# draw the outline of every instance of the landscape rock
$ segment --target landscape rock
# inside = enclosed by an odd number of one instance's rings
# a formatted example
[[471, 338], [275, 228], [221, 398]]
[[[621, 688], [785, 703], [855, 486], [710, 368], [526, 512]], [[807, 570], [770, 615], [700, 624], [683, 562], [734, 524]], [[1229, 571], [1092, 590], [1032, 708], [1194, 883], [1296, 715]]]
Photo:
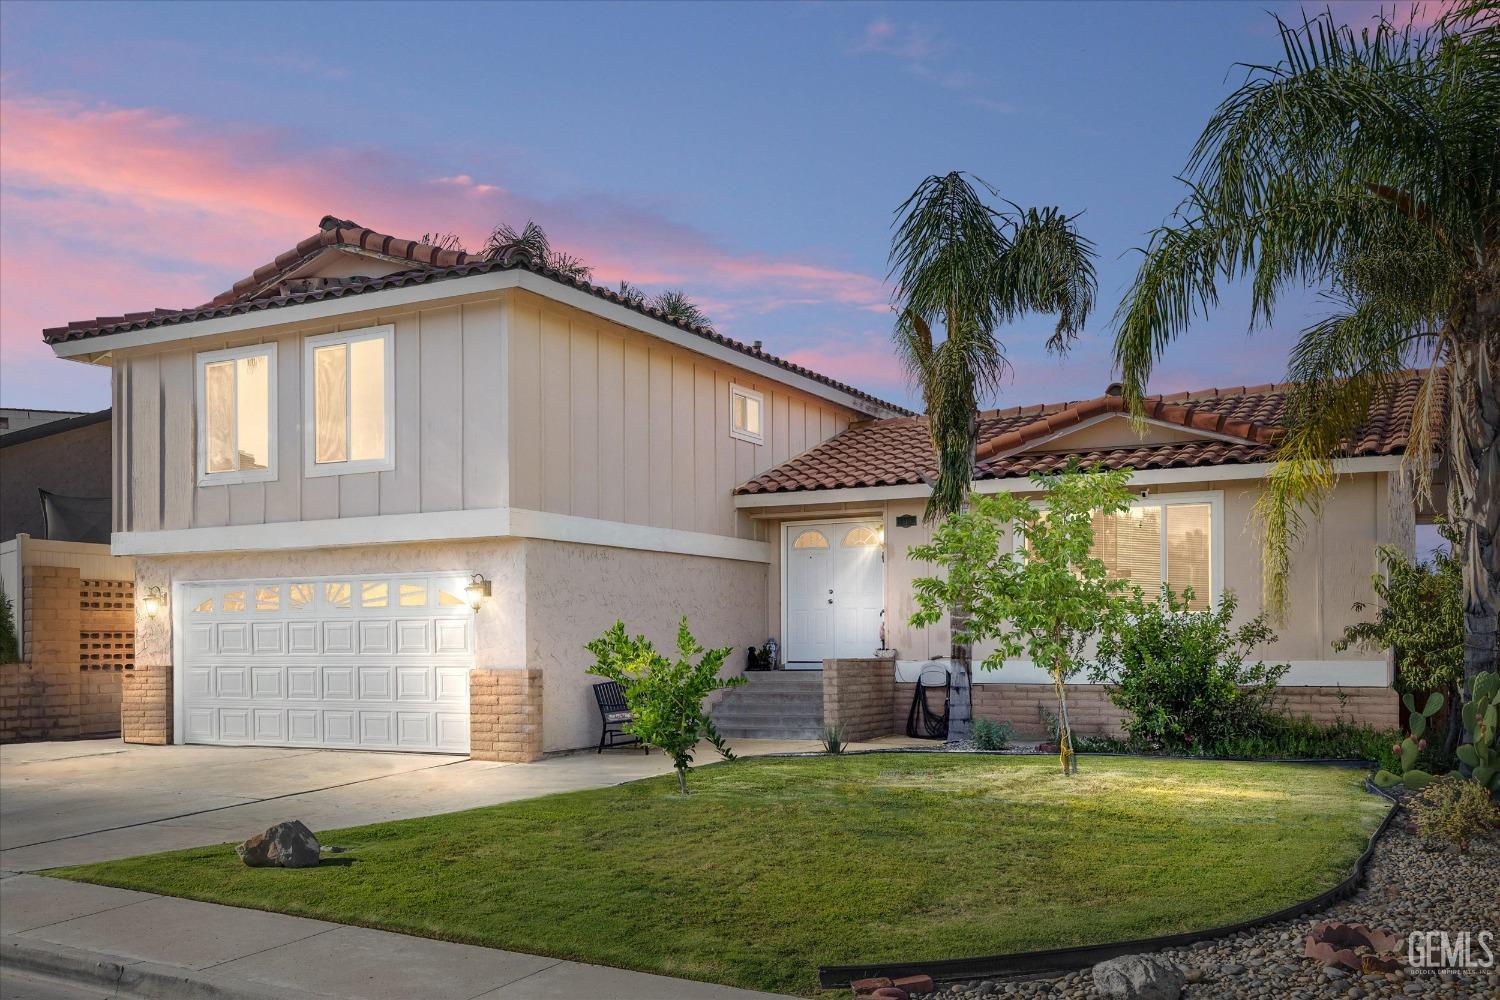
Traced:
[[1098, 963], [1092, 968], [1093, 985], [1104, 996], [1121, 1000], [1178, 1000], [1186, 982], [1183, 972], [1176, 964], [1153, 955], [1128, 955]]
[[244, 864], [251, 867], [279, 867], [294, 868], [313, 867], [319, 864], [321, 853], [320, 843], [310, 829], [299, 820], [279, 823], [248, 839], [236, 847], [236, 852]]

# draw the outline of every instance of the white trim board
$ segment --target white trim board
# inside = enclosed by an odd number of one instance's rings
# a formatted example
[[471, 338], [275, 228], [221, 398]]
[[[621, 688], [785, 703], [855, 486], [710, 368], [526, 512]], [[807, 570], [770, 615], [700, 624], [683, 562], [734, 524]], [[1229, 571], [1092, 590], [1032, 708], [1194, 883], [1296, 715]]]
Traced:
[[[1266, 663], [1286, 662], [1291, 668], [1280, 680], [1278, 687], [1310, 687], [1385, 688], [1389, 683], [1386, 660], [1301, 660], [1279, 661], [1267, 657]], [[973, 684], [1052, 684], [1050, 674], [1027, 658], [1006, 659], [1004, 668], [998, 671], [987, 670], [976, 664], [971, 679]], [[922, 667], [933, 661], [919, 660], [897, 660], [896, 665], [896, 681], [914, 683]], [[1086, 673], [1081, 673], [1070, 681], [1070, 685], [1089, 683]], [[946, 660], [937, 660], [941, 664], [946, 664]]]
[[111, 545], [114, 555], [173, 555], [243, 551], [270, 551], [392, 544], [426, 541], [459, 541], [484, 538], [529, 538], [764, 563], [772, 562], [772, 546], [768, 543], [691, 531], [653, 527], [521, 509], [498, 507], [480, 509], [145, 532], [114, 532]]
[[[931, 487], [923, 483], [891, 486], [810, 490], [764, 494], [739, 494], [734, 497], [735, 506], [740, 509], [791, 506], [805, 507], [819, 504], [868, 502], [927, 498], [931, 492]], [[1264, 479], [1270, 475], [1276, 463], [1264, 462], [1239, 465], [1221, 465], [1165, 469], [1148, 469], [1134, 472], [1127, 484], [1130, 488], [1158, 485]], [[1401, 469], [1402, 456], [1369, 456], [1334, 461], [1335, 473], [1348, 474], [1393, 471]], [[1028, 478], [975, 481], [973, 488], [976, 493], [1040, 493], [1038, 486]]]
[[214, 335], [294, 327], [316, 321], [365, 313], [385, 313], [405, 307], [431, 307], [447, 300], [516, 287], [692, 351], [857, 411], [879, 417], [900, 415], [871, 401], [642, 314], [630, 308], [519, 268], [351, 295], [300, 304], [80, 339], [51, 345], [55, 357], [85, 360], [120, 349], [156, 345]]

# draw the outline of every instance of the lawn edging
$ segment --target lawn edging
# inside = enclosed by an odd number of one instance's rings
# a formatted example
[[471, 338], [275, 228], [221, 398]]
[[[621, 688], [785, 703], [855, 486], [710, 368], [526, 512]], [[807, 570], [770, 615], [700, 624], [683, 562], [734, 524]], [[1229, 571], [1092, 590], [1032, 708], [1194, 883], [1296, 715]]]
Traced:
[[[877, 977], [899, 978], [924, 974], [939, 982], [1060, 973], [1090, 967], [1102, 961], [1126, 955], [1179, 947], [1238, 934], [1267, 924], [1299, 917], [1325, 908], [1352, 896], [1364, 881], [1366, 870], [1377, 846], [1400, 810], [1399, 800], [1366, 777], [1366, 790], [1387, 800], [1391, 805], [1347, 877], [1322, 893], [1263, 916], [1205, 930], [1119, 942], [998, 955], [916, 962], [874, 963], [860, 965], [818, 966], [819, 985], [826, 989], [847, 988], [853, 980]], [[1370, 763], [1349, 760], [1327, 761], [1258, 761], [1253, 763], [1328, 764], [1371, 767]], [[1111, 754], [1107, 756], [1140, 756], [1146, 759], [1160, 759], [1143, 755]], [[854, 753], [879, 753], [885, 750], [854, 751]]]

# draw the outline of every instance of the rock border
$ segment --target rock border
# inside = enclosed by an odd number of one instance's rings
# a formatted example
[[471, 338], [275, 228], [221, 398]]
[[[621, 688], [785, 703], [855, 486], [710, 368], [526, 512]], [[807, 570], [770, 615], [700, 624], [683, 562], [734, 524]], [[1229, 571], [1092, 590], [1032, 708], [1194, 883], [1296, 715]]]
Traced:
[[[1398, 798], [1379, 788], [1366, 776], [1365, 789], [1389, 801], [1390, 807], [1355, 863], [1352, 872], [1332, 888], [1270, 914], [1215, 928], [1143, 939], [999, 955], [914, 962], [877, 963], [818, 967], [819, 985], [824, 988], [846, 988], [852, 980], [877, 977], [899, 978], [923, 973], [940, 982], [960, 980], [993, 979], [1063, 973], [1127, 955], [1181, 947], [1238, 934], [1272, 923], [1292, 919], [1326, 908], [1355, 894], [1362, 884], [1376, 847], [1400, 811]], [[1250, 763], [1323, 764], [1370, 767], [1371, 762], [1343, 761], [1259, 761]], [[1143, 759], [1161, 759], [1144, 755], [1108, 755], [1113, 756], [1139, 756]], [[888, 752], [882, 749], [854, 753]], [[1206, 760], [1231, 760], [1226, 758], [1202, 758]]]

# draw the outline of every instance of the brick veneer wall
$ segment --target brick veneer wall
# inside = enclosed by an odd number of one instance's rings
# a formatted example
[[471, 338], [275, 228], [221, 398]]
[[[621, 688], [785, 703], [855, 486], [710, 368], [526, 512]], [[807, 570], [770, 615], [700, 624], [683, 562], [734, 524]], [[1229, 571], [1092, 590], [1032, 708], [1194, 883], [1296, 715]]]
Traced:
[[542, 671], [536, 668], [476, 667], [469, 674], [470, 718], [470, 758], [476, 760], [512, 762], [526, 762], [541, 759], [542, 752]]
[[[1291, 718], [1308, 718], [1323, 726], [1341, 720], [1387, 729], [1399, 727], [1399, 700], [1390, 688], [1340, 688], [1336, 686], [1279, 687], [1276, 708]], [[1056, 698], [1051, 684], [984, 684], [973, 685], [974, 717], [1009, 722], [1019, 739], [1040, 740], [1047, 734], [1038, 707], [1056, 715]], [[1068, 686], [1069, 714], [1075, 733], [1083, 735], [1122, 735], [1124, 714], [1109, 701], [1107, 692], [1102, 685], [1074, 684]], [[903, 733], [916, 685], [910, 683], [895, 684], [893, 731]], [[1346, 696], [1341, 703], [1340, 690]]]
[[172, 668], [170, 664], [137, 664], [134, 670], [124, 675], [120, 719], [122, 737], [125, 742], [155, 745], [166, 745], [172, 742], [173, 707], [172, 702]]
[[76, 567], [29, 566], [23, 571], [25, 662], [0, 666], [0, 741], [55, 739], [110, 735], [120, 732], [120, 679], [133, 668], [134, 625], [133, 584], [127, 581], [82, 580]]
[[895, 666], [892, 661], [880, 659], [824, 660], [822, 673], [824, 726], [839, 728], [845, 741], [862, 741], [891, 734], [892, 702], [895, 690]]

